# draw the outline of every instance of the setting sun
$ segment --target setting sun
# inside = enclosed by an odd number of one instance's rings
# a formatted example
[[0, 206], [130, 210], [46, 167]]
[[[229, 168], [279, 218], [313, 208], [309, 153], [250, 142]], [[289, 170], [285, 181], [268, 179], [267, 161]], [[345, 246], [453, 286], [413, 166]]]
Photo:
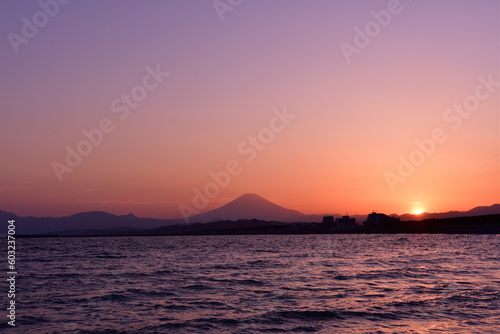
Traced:
[[417, 215], [421, 214], [424, 212], [422, 210], [418, 209], [414, 211], [414, 214]]

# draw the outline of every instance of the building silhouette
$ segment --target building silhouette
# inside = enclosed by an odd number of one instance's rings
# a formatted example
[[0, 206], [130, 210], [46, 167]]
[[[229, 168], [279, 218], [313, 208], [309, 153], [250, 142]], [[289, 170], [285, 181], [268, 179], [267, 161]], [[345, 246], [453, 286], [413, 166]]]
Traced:
[[326, 226], [335, 226], [334, 217], [332, 216], [327, 215], [323, 217], [322, 224], [324, 224]]
[[400, 222], [400, 219], [396, 217], [392, 217], [381, 213], [372, 212], [372, 213], [368, 215], [367, 220], [362, 224], [366, 227], [372, 227], [372, 226], [384, 223], [389, 223]]
[[335, 221], [336, 224], [339, 229], [344, 230], [350, 230], [358, 228], [358, 226], [356, 223], [356, 219], [354, 218], [352, 218], [347, 215], [345, 215], [340, 218], [336, 218]]
[[353, 230], [359, 228], [359, 227], [356, 223], [356, 219], [352, 218], [347, 215], [339, 218], [334, 219], [334, 217], [332, 216], [326, 215], [325, 217], [324, 215], [322, 222], [322, 226], [328, 230], [332, 231], [349, 230]]

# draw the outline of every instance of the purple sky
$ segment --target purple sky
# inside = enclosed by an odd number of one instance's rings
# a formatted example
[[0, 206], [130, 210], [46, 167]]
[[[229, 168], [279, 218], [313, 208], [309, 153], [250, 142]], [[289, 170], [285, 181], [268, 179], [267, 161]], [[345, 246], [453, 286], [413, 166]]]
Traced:
[[[72, 1], [62, 6], [33, 37], [14, 47], [9, 38], [10, 32], [23, 37], [23, 17], [43, 19], [38, 1], [0, 1], [0, 31], [3, 35], [0, 51], [0, 143], [0, 209], [23, 215], [60, 215], [93, 210], [167, 218], [180, 217], [178, 204], [192, 205], [195, 188], [202, 190], [212, 180], [208, 173], [223, 170], [229, 161], [238, 161], [242, 170], [200, 211], [215, 208], [244, 193], [255, 192], [281, 205], [307, 213], [366, 213], [372, 210], [401, 213], [419, 209], [426, 211], [464, 210], [500, 202], [500, 87], [496, 87], [462, 123], [443, 119], [446, 111], [475, 93], [481, 77], [500, 81], [500, 1], [400, 1], [344, 1], [246, 0], [219, 16], [211, 1]], [[74, 148], [85, 138], [81, 131], [97, 128], [102, 119], [110, 119], [114, 127], [80, 164], [58, 178], [53, 162], [66, 165], [67, 146]], [[111, 108], [112, 102], [142, 83], [150, 67], [169, 73], [122, 121]], [[296, 116], [249, 162], [237, 147], [268, 126], [274, 116], [273, 109], [284, 109]], [[436, 128], [442, 129], [446, 138], [409, 176], [398, 175], [399, 155], [407, 159], [417, 147], [414, 141], [429, 138]], [[374, 18], [372, 13], [397, 8], [389, 23], [347, 60], [340, 46], [342, 42], [355, 46], [355, 28], [364, 29]], [[387, 171], [405, 180], [390, 184]], [[41, 1], [54, 11], [54, 1]]]

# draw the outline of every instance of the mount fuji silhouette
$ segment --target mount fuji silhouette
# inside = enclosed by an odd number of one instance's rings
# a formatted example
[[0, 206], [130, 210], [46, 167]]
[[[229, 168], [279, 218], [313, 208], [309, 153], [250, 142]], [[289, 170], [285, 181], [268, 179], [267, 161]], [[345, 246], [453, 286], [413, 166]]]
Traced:
[[290, 222], [302, 221], [306, 216], [298, 211], [287, 209], [275, 204], [256, 194], [251, 193], [247, 193], [219, 208], [200, 214], [190, 217], [189, 221], [193, 223], [208, 222], [219, 220], [257, 219], [273, 221]]

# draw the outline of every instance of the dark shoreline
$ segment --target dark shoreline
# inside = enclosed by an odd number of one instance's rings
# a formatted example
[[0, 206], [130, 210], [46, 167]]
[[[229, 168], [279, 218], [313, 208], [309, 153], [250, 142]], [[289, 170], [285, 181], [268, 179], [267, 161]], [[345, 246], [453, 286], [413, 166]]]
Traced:
[[[78, 234], [65, 234], [21, 235], [15, 237], [20, 238], [92, 237], [127, 236], [175, 236], [198, 235], [275, 235], [284, 234], [288, 235], [301, 234], [500, 234], [500, 214], [492, 215], [423, 220], [419, 221], [386, 222], [368, 227], [364, 226], [349, 230], [333, 230], [321, 223], [294, 223], [272, 222], [256, 220], [221, 221], [203, 224], [179, 225], [167, 226], [155, 229], [135, 231], [125, 230], [120, 232], [112, 231], [82, 231]], [[232, 226], [230, 229], [225, 226]]]

